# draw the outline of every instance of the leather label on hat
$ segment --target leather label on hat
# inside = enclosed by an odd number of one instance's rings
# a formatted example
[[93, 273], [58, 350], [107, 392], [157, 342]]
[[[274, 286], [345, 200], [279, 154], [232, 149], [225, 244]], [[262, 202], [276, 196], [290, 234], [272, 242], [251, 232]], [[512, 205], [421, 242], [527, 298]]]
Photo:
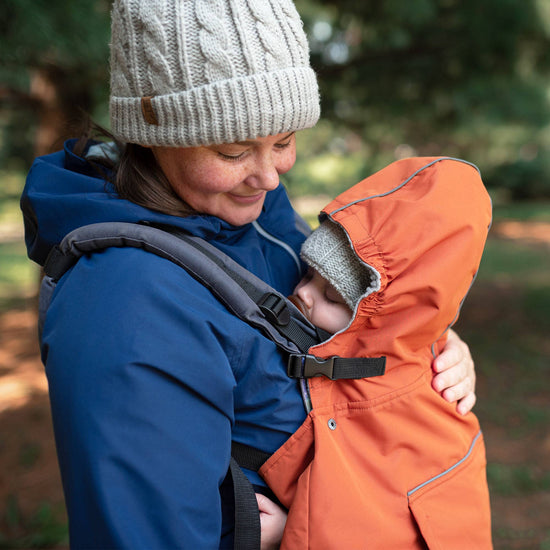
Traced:
[[141, 107], [144, 118], [147, 123], [154, 125], [159, 125], [159, 122], [154, 110], [152, 103], [152, 96], [146, 96], [141, 98]]

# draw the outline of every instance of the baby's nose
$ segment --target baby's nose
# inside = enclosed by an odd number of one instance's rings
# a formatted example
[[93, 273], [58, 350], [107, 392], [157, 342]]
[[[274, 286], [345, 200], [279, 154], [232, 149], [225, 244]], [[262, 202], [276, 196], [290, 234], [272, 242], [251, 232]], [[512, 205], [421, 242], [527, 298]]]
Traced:
[[310, 283], [307, 283], [300, 286], [297, 290], [296, 294], [307, 308], [310, 308], [312, 303], [312, 292], [310, 287]]

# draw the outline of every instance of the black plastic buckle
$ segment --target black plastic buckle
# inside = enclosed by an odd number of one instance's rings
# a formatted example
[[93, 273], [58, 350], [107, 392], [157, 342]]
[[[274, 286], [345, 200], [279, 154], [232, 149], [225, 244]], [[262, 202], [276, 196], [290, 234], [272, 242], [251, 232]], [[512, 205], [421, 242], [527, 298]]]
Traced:
[[288, 325], [291, 319], [290, 312], [287, 306], [285, 299], [276, 294], [268, 292], [262, 296], [258, 302], [258, 306], [266, 318], [272, 323], [280, 326], [284, 326]]
[[321, 359], [311, 355], [301, 355], [291, 354], [288, 361], [287, 372], [288, 376], [292, 378], [308, 378], [324, 376], [332, 380], [334, 372], [334, 357], [326, 359]]

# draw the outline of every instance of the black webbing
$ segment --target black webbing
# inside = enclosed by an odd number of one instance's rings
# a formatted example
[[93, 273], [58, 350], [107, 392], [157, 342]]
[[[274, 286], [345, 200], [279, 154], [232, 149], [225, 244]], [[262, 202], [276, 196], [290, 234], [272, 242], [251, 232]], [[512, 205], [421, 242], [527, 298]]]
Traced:
[[287, 366], [287, 373], [290, 378], [302, 378], [306, 379], [320, 376], [324, 376], [332, 380], [347, 379], [359, 379], [380, 376], [385, 373], [385, 369], [386, 357], [356, 358], [345, 358], [335, 356], [324, 359], [312, 355], [304, 354], [290, 354]]
[[63, 274], [75, 264], [78, 258], [72, 255], [65, 255], [59, 248], [59, 246], [55, 246], [50, 251], [44, 265], [44, 273], [56, 282], [60, 279]]
[[292, 319], [286, 326], [277, 326], [278, 331], [290, 340], [295, 343], [300, 350], [305, 353], [313, 346], [319, 344], [321, 340], [315, 338], [304, 331], [297, 322]]
[[254, 447], [248, 446], [248, 445], [232, 441], [231, 454], [233, 457], [241, 467], [257, 472], [260, 468], [267, 460], [271, 455]]
[[385, 373], [385, 357], [363, 358], [345, 358], [335, 357], [334, 360], [333, 379], [359, 379], [380, 376]]
[[234, 491], [235, 513], [234, 548], [238, 550], [256, 550], [260, 549], [261, 534], [261, 529], [258, 505], [253, 487], [242, 471], [234, 458], [231, 458], [229, 469], [231, 473]]

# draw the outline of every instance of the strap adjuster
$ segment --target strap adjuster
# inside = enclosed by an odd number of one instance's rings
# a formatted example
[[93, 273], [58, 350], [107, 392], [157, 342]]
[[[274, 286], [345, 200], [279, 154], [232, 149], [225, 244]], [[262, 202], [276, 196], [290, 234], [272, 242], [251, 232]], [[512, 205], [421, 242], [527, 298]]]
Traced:
[[312, 355], [303, 355], [291, 354], [288, 361], [287, 372], [288, 376], [292, 378], [309, 378], [321, 376], [325, 376], [330, 379], [333, 379], [334, 371], [334, 357], [332, 357], [325, 359], [318, 358]]
[[335, 356], [326, 359], [322, 359], [308, 354], [291, 354], [288, 361], [287, 372], [288, 376], [292, 378], [308, 378], [324, 376], [332, 380], [351, 379], [360, 379], [381, 376], [385, 374], [385, 369], [386, 357], [366, 357], [350, 358]]
[[272, 323], [280, 326], [284, 326], [288, 325], [291, 319], [290, 312], [286, 303], [285, 299], [274, 293], [268, 292], [262, 296], [258, 302], [258, 306], [266, 318]]

